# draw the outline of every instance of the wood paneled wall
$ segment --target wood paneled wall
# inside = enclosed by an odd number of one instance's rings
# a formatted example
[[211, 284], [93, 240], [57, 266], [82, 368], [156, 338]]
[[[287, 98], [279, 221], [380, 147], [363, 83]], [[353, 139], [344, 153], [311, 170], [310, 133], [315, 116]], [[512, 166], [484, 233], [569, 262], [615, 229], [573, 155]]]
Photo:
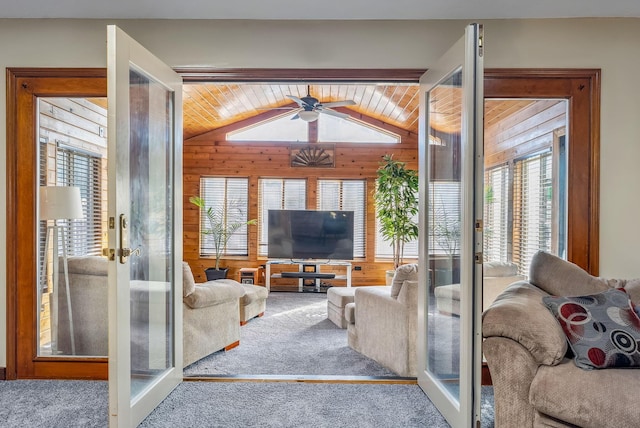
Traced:
[[[335, 143], [335, 168], [290, 167], [289, 143], [275, 142], [228, 142], [225, 137], [230, 130], [241, 128], [259, 119], [252, 119], [185, 140], [183, 172], [184, 182], [184, 259], [191, 265], [196, 281], [205, 281], [204, 269], [214, 265], [215, 259], [199, 255], [199, 209], [188, 202], [190, 196], [199, 194], [199, 179], [204, 176], [247, 177], [249, 181], [249, 218], [258, 218], [258, 179], [263, 178], [303, 178], [307, 180], [307, 208], [315, 209], [317, 182], [318, 178], [353, 179], [365, 179], [367, 183], [366, 258], [354, 260], [353, 265], [362, 269], [352, 271], [352, 285], [384, 284], [385, 270], [393, 268], [390, 260], [375, 261], [375, 214], [372, 193], [379, 164], [385, 154], [393, 154], [394, 159], [406, 162], [409, 168], [418, 169], [417, 135], [376, 121], [376, 125], [400, 134], [402, 139], [401, 144], [369, 144]], [[266, 258], [257, 256], [257, 226], [249, 226], [249, 255], [245, 257], [230, 257], [223, 260], [223, 265], [230, 268], [229, 277], [235, 279], [239, 268], [246, 267], [258, 267], [266, 263]], [[335, 285], [344, 285], [343, 280]]]

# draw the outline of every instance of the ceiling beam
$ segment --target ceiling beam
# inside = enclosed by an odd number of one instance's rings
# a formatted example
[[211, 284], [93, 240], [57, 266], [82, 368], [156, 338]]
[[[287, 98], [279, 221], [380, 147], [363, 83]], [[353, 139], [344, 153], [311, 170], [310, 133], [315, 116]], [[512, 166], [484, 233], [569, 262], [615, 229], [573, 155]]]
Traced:
[[193, 82], [259, 82], [263, 83], [276, 82], [309, 82], [317, 83], [321, 82], [334, 83], [348, 82], [353, 83], [380, 83], [413, 84], [418, 83], [420, 77], [427, 69], [299, 69], [233, 68], [225, 69], [205, 68], [179, 67], [173, 69], [183, 77], [184, 83]]

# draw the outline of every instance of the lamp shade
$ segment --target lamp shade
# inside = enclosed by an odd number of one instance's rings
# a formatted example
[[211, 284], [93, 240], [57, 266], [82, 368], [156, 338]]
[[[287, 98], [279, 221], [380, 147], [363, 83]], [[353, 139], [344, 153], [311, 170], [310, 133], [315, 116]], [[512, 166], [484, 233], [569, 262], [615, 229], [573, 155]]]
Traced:
[[303, 121], [310, 122], [317, 120], [318, 116], [318, 111], [313, 111], [303, 110], [298, 113], [298, 115]]
[[82, 207], [80, 191], [79, 187], [63, 186], [42, 186], [39, 191], [39, 212], [41, 220], [74, 219], [84, 218]]

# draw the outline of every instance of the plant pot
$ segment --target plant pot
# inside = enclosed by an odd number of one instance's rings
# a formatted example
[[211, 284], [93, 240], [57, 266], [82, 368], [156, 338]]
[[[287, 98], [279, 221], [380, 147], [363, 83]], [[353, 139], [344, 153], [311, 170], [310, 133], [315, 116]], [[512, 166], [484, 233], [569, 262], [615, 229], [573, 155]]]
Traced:
[[388, 286], [392, 285], [394, 274], [395, 276], [395, 270], [387, 270], [385, 273], [385, 284]]
[[224, 279], [228, 276], [227, 275], [229, 269], [227, 268], [218, 269], [212, 268], [206, 268], [205, 271], [206, 277], [208, 281], [220, 279]]

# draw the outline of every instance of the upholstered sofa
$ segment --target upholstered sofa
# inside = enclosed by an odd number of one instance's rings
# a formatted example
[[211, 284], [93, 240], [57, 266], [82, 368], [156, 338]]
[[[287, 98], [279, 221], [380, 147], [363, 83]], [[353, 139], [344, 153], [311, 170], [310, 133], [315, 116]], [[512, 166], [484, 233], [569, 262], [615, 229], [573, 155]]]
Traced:
[[401, 376], [412, 377], [416, 376], [417, 310], [418, 295], [417, 268], [416, 264], [401, 265], [396, 271], [391, 286], [368, 286], [355, 288], [354, 302], [346, 305], [345, 310], [345, 316], [347, 323], [348, 344], [351, 348], [384, 366]]
[[[568, 341], [559, 322], [550, 309], [559, 298], [544, 296], [582, 296], [579, 301], [600, 301], [601, 292], [615, 288], [624, 288], [628, 296], [625, 301], [640, 302], [640, 280], [607, 280], [592, 276], [577, 266], [547, 253], [538, 252], [532, 260], [528, 282], [520, 281], [508, 287], [483, 314], [484, 355], [490, 370], [494, 388], [495, 406], [495, 427], [502, 427], [636, 427], [640, 426], [640, 408], [637, 403], [640, 392], [640, 370], [627, 368], [585, 369], [578, 367], [568, 350]], [[573, 325], [567, 333], [572, 337], [572, 346], [576, 347], [575, 331], [583, 332], [589, 326], [602, 330], [595, 322], [595, 309], [591, 308], [586, 318], [572, 318]], [[628, 319], [633, 319], [633, 309], [624, 311]], [[595, 348], [587, 341], [587, 356]], [[634, 346], [636, 359], [640, 358], [636, 342]], [[589, 295], [597, 295], [598, 299], [584, 298]], [[606, 352], [616, 351], [612, 345]]]
[[[526, 279], [526, 277], [518, 274], [518, 268], [516, 264], [509, 262], [485, 262], [483, 265], [483, 310], [486, 310], [500, 293], [512, 283]], [[450, 284], [435, 287], [434, 292], [438, 311], [442, 313], [460, 315], [460, 284]]]

